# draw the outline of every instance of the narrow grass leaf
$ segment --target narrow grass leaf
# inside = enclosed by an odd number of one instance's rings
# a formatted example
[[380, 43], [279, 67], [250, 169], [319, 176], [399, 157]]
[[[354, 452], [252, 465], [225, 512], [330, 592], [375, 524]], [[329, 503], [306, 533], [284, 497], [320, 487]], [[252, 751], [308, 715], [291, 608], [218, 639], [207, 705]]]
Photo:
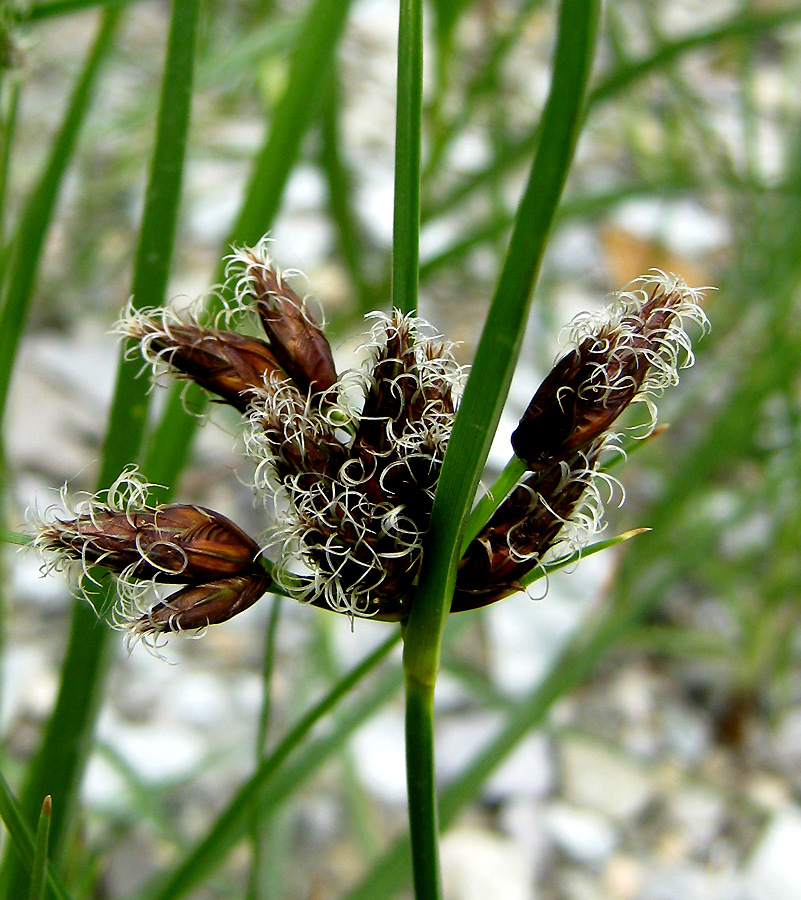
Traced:
[[[0, 773], [0, 816], [7, 830], [12, 843], [27, 873], [33, 873], [37, 848], [30, 828], [24, 818], [19, 806], [4, 777]], [[48, 867], [45, 876], [56, 900], [70, 900], [70, 896], [65, 889], [51, 867]]]
[[[298, 30], [290, 64], [286, 88], [273, 117], [267, 137], [257, 158], [240, 213], [222, 251], [224, 256], [232, 243], [254, 244], [273, 226], [290, 173], [300, 155], [302, 139], [318, 111], [325, 94], [335, 53], [345, 26], [351, 0], [316, 0], [309, 7]], [[149, 478], [159, 484], [172, 485], [188, 459], [191, 441], [199, 421], [185, 413], [182, 387], [176, 386], [171, 391], [163, 414], [150, 440], [144, 466]], [[193, 409], [204, 410], [205, 401], [200, 390], [188, 391], [187, 398]], [[222, 266], [216, 275], [219, 282], [223, 277]]]
[[110, 7], [115, 6], [119, 7], [142, 1], [140, 0], [46, 0], [46, 2], [33, 3], [24, 15], [25, 21], [38, 21], [68, 15], [98, 6]]
[[48, 866], [48, 855], [49, 835], [52, 812], [52, 798], [48, 794], [43, 801], [38, 824], [34, 856], [31, 874], [31, 882], [28, 896], [29, 900], [43, 900]]
[[420, 165], [423, 65], [423, 21], [422, 0], [400, 0], [396, 121], [394, 201], [392, 269], [392, 305], [405, 313], [413, 313], [417, 307], [419, 255], [420, 207]]
[[6, 202], [9, 169], [12, 145], [16, 127], [19, 95], [19, 82], [15, 80], [4, 90], [0, 81], [0, 103], [2, 107], [0, 112], [0, 216], [0, 297], [4, 287], [7, 269], [5, 255], [7, 251], [5, 238], [6, 212]]
[[357, 297], [357, 313], [363, 314], [371, 310], [372, 293], [368, 289], [365, 278], [364, 249], [366, 237], [360, 228], [352, 203], [353, 193], [352, 178], [341, 155], [340, 128], [340, 115], [341, 107], [339, 85], [336, 79], [332, 77], [327, 100], [322, 109], [321, 130], [320, 164], [328, 189], [328, 206], [331, 219], [336, 231], [337, 241], [341, 255]]
[[113, 43], [119, 25], [120, 9], [112, 6], [105, 14], [96, 38], [68, 105], [66, 113], [39, 181], [24, 206], [14, 237], [0, 308], [0, 424], [3, 418], [13, 365], [24, 326], [44, 246], [67, 169], [72, 159], [78, 136], [87, 115], [96, 87], [101, 66]]
[[527, 467], [525, 462], [514, 454], [498, 478], [474, 507], [466, 524], [461, 546], [461, 554], [465, 553], [470, 543], [476, 538], [488, 521], [497, 507], [511, 491], [526, 471]]

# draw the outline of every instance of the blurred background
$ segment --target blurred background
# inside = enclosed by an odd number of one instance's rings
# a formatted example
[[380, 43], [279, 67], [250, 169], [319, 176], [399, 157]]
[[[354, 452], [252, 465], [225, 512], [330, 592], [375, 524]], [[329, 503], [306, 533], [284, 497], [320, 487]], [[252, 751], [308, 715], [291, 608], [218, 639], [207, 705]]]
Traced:
[[[443, 840], [447, 900], [794, 900], [801, 895], [801, 631], [799, 624], [801, 501], [801, 5], [723, 0], [615, 0], [606, 4], [583, 134], [536, 292], [524, 351], [485, 478], [488, 485], [511, 454], [508, 436], [557, 353], [561, 326], [652, 266], [682, 275], [690, 285], [706, 285], [712, 333], [697, 345], [697, 363], [658, 407], [668, 429], [615, 471], [628, 493], [625, 507], [610, 504], [608, 536], [643, 525], [652, 531], [550, 579], [547, 590], [452, 619], [438, 691], [438, 772], [448, 784], [555, 672], [562, 653], [610, 609], [636, 609], [605, 642], [585, 679], [558, 687], [538, 726], [516, 741], [489, 779], [480, 781]], [[151, 0], [129, 0], [49, 228], [3, 424], [7, 528], [18, 529], [32, 503], [46, 508], [66, 480], [76, 492], [94, 487], [119, 350], [110, 329], [128, 298], [160, 86], [169, 5]], [[166, 663], [118, 641], [82, 799], [70, 874], [76, 897], [134, 897], [152, 874], [182, 856], [253, 769], [262, 704], [265, 634], [273, 600], [269, 598], [199, 641], [171, 639]], [[556, 6], [530, 0], [437, 1], [427, 7], [421, 310], [470, 363], [501, 263], [550, 79]], [[364, 312], [388, 306], [392, 218], [397, 2], [353, 0], [322, 103], [292, 168], [271, 233], [278, 263], [300, 269], [324, 311], [339, 369], [356, 366]], [[349, 738], [302, 776], [262, 829], [255, 829], [191, 897], [337, 898], [360, 880], [406, 825], [402, 703], [398, 681]], [[190, 136], [169, 297], [196, 297], [212, 285], [253, 164], [286, 83], [288, 58], [307, 4], [264, 0], [205, 0], [202, 13]], [[69, 95], [99, 26], [99, 9], [57, 5], [20, 25], [6, 9], [1, 46], [4, 129], [2, 238], [5, 244], [44, 166]], [[16, 789], [53, 703], [74, 602], [60, 577], [41, 579], [35, 555], [4, 547], [0, 711], [3, 774]], [[347, 620], [284, 601], [276, 639], [269, 745], [343, 672], [389, 635], [393, 626]], [[236, 416], [215, 408], [198, 434], [177, 497], [218, 509], [255, 534], [269, 525], [251, 493], [252, 468], [238, 438]], [[266, 879], [250, 888], [252, 844]]]

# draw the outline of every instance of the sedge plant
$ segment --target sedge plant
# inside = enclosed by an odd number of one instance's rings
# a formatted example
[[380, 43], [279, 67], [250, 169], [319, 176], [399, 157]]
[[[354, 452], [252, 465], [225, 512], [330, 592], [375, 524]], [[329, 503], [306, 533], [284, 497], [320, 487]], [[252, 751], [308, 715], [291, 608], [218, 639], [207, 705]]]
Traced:
[[[438, 814], [433, 761], [434, 729], [433, 698], [447, 616], [484, 607], [524, 588], [538, 577], [601, 546], [586, 543], [601, 524], [604, 468], [616, 445], [615, 422], [634, 401], [647, 403], [677, 381], [677, 369], [693, 359], [685, 324], [706, 325], [699, 292], [675, 276], [653, 271], [615, 295], [604, 315], [583, 315], [571, 325], [565, 351], [535, 394], [512, 439], [514, 457], [503, 478], [471, 509], [520, 349], [531, 298], [585, 114], [600, 10], [592, 0], [563, 0], [559, 10], [550, 91], [540, 123], [533, 161], [472, 369], [463, 372], [445, 338], [416, 315], [421, 211], [422, 3], [402, 0], [400, 10], [394, 224], [390, 311], [371, 316], [359, 371], [340, 372], [321, 322], [259, 237], [274, 216], [306, 124], [292, 104], [311, 85], [318, 100], [327, 94], [311, 77], [315, 65], [330, 64], [330, 35], [342, 27], [346, 5], [317, 2], [302, 25], [305, 53], [297, 53], [275, 127], [263, 148], [243, 210], [231, 237], [226, 282], [220, 296], [185, 312], [161, 307], [169, 258], [150, 251], [172, 247], [180, 181], [163, 174], [181, 162], [189, 93], [170, 98], [180, 109], [162, 112], [165, 130], [180, 113], [179, 135], [161, 130], [151, 176], [150, 207], [146, 206], [132, 300], [117, 325], [126, 347], [98, 492], [81, 499], [64, 492], [63, 504], [34, 516], [35, 543], [51, 569], [68, 570], [91, 603], [75, 613], [73, 648], [96, 626], [93, 607], [133, 645], [140, 641], [158, 652], [172, 633], [215, 627], [273, 592], [350, 617], [398, 622], [402, 633], [411, 857], [417, 899], [441, 897], [438, 832], [465, 801], [471, 776], [478, 782], [502, 752], [490, 753], [445, 794]], [[255, 488], [278, 511], [265, 536], [253, 536], [213, 509], [172, 501], [158, 485], [172, 482], [188, 447], [193, 421], [179, 414], [184, 390], [175, 390], [166, 415], [180, 422], [186, 439], [165, 447], [156, 428], [147, 449], [128, 455], [113, 437], [122, 431], [138, 446], [144, 428], [145, 388], [136, 375], [144, 362], [239, 412], [256, 471]], [[275, 774], [320, 718], [390, 650], [391, 640], [367, 664], [344, 678], [262, 763], [207, 836], [146, 896], [164, 899], [186, 895], [246, 830], [251, 804], [278, 802]], [[71, 752], [61, 761], [49, 840], [57, 863], [67, 846], [69, 810], [84, 762], [85, 743], [102, 683], [108, 634], [104, 630], [84, 682], [68, 680], [77, 652], [69, 654], [57, 712], [22, 797], [27, 817], [54, 758], [58, 725], [84, 709]], [[33, 871], [35, 890], [64, 891], [32, 851], [34, 831], [17, 829], [26, 859], [5, 861], [6, 896]], [[173, 79], [191, 74], [194, 25], [190, 8], [176, 2], [168, 59]], [[583, 649], [564, 660], [562, 689], [582, 678], [622, 625], [612, 616]], [[543, 714], [549, 700], [537, 692], [507, 729], [506, 746]], [[18, 285], [10, 268], [3, 301], [22, 309], [30, 284]], [[282, 785], [301, 778], [299, 767], [282, 771]], [[116, 20], [108, 12], [103, 41], [111, 41]], [[396, 684], [376, 684], [376, 705]], [[40, 242], [46, 223], [34, 224]], [[321, 748], [309, 741], [309, 757]]]

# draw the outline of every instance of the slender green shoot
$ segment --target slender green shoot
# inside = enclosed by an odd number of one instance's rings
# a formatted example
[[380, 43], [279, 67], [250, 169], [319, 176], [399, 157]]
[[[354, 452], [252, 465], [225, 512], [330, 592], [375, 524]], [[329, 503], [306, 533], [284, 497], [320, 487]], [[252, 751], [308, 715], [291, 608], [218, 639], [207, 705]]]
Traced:
[[420, 196], [420, 169], [423, 57], [423, 23], [422, 0], [401, 0], [399, 21], [395, 161], [393, 250], [392, 259], [392, 305], [406, 314], [416, 312], [419, 268]]
[[[15, 850], [19, 856], [27, 873], [33, 877], [36, 856], [39, 842], [35, 842], [30, 827], [25, 820], [18, 803], [4, 777], [0, 773], [0, 819], [2, 819]], [[48, 866], [44, 874], [49, 887], [56, 900], [70, 900], [70, 896], [53, 870], [52, 866]], [[40, 826], [42, 820], [40, 814]]]
[[497, 479], [475, 506], [472, 511], [465, 527], [460, 553], [464, 554], [470, 543], [476, 538], [488, 521], [497, 507], [511, 491], [526, 471], [527, 467], [525, 462], [514, 454]]
[[31, 876], [30, 890], [28, 896], [29, 900], [43, 900], [45, 888], [48, 863], [48, 849], [50, 824], [52, 813], [52, 798], [48, 794], [43, 802], [37, 829], [36, 843]]

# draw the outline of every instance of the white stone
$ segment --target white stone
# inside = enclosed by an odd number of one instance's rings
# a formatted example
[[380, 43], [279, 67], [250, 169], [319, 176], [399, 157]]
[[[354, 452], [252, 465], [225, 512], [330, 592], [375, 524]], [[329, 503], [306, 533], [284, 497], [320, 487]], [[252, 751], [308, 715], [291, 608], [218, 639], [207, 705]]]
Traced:
[[597, 865], [601, 863], [612, 853], [618, 842], [617, 832], [607, 819], [600, 814], [561, 803], [555, 803], [546, 810], [544, 821], [545, 829], [557, 846], [574, 862]]
[[532, 734], [521, 742], [508, 758], [496, 769], [485, 787], [485, 794], [494, 800], [498, 800], [513, 797], [524, 797], [532, 799], [544, 798], [552, 791], [555, 781], [554, 763], [550, 751], [549, 742], [543, 734]]
[[560, 746], [565, 795], [573, 804], [589, 808], [617, 819], [627, 819], [638, 815], [654, 794], [654, 784], [641, 767], [623, 755], [594, 742], [576, 739], [565, 739]]
[[116, 768], [102, 755], [96, 753], [90, 758], [81, 788], [82, 801], [91, 807], [106, 810], [123, 811], [130, 802], [130, 794], [124, 780]]
[[525, 853], [511, 840], [483, 830], [472, 828], [460, 828], [445, 834], [441, 844], [441, 858], [445, 900], [535, 900], [534, 887]]
[[57, 680], [47, 655], [47, 648], [43, 645], [17, 644], [6, 647], [2, 656], [2, 678], [0, 682], [0, 731], [6, 733], [10, 725], [19, 717], [27, 714], [37, 718], [44, 718], [52, 707], [57, 689]]
[[701, 787], [690, 787], [670, 793], [670, 808], [673, 817], [681, 827], [684, 835], [695, 851], [708, 847], [719, 833], [725, 811], [725, 805], [721, 797], [711, 790]]
[[801, 809], [794, 805], [777, 812], [769, 822], [746, 867], [747, 900], [798, 900], [801, 894]]
[[524, 851], [529, 864], [534, 882], [538, 883], [540, 879], [544, 877], [553, 854], [552, 842], [545, 831], [543, 822], [544, 814], [540, 803], [526, 798], [511, 799], [503, 804], [499, 811], [498, 822], [503, 832], [513, 838]]
[[403, 714], [400, 709], [385, 709], [373, 717], [355, 734], [352, 743], [356, 769], [362, 781], [371, 792], [385, 803], [400, 806], [406, 804], [404, 723]]
[[101, 717], [98, 730], [99, 738], [112, 746], [143, 780], [152, 783], [168, 780], [187, 775], [199, 762], [205, 750], [205, 741], [181, 723], [172, 721], [158, 721], [144, 725], [135, 725], [122, 721], [112, 712], [107, 710]]

